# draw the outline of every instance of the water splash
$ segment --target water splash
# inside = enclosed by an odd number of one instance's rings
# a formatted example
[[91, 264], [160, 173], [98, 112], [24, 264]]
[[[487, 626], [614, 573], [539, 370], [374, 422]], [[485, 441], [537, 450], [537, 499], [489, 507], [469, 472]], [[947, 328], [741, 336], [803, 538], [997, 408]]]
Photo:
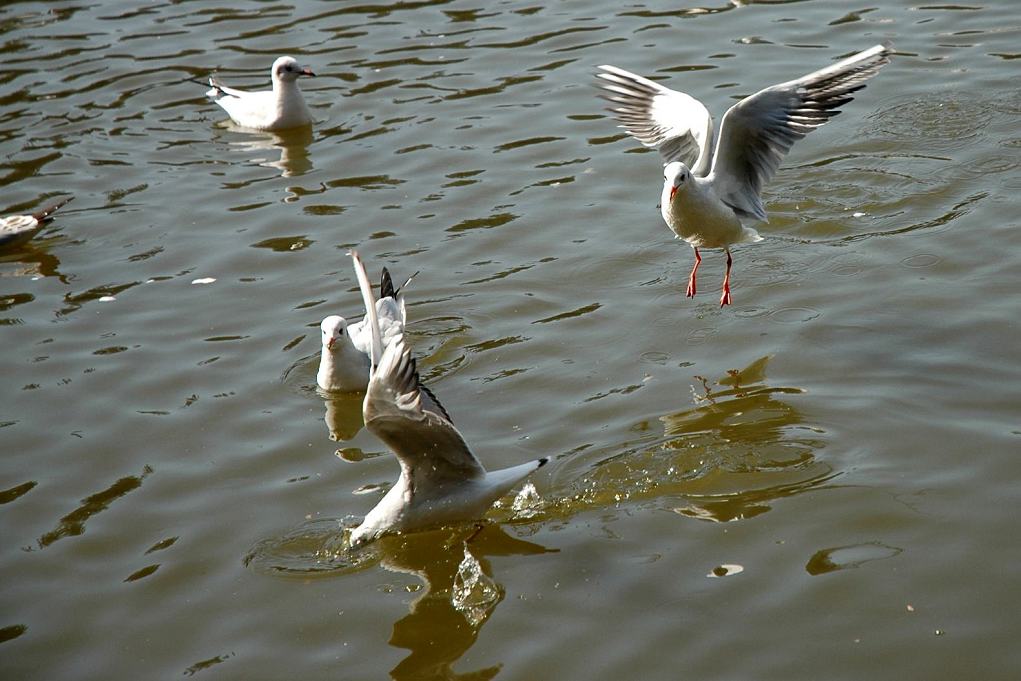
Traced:
[[479, 562], [469, 551], [466, 544], [464, 551], [464, 557], [455, 574], [451, 591], [451, 602], [455, 609], [459, 611], [473, 628], [477, 628], [485, 621], [504, 595], [502, 588], [490, 577], [484, 573]]
[[363, 550], [353, 550], [350, 545], [350, 533], [357, 520], [349, 517], [341, 520], [324, 518], [307, 522], [279, 536], [264, 539], [256, 543], [243, 558], [243, 564], [259, 573], [307, 578], [314, 576], [331, 576], [356, 572], [376, 563], [380, 559], [372, 545]]
[[525, 519], [530, 519], [540, 514], [545, 507], [545, 503], [538, 493], [532, 482], [527, 482], [517, 494], [511, 504], [511, 508], [516, 518]]

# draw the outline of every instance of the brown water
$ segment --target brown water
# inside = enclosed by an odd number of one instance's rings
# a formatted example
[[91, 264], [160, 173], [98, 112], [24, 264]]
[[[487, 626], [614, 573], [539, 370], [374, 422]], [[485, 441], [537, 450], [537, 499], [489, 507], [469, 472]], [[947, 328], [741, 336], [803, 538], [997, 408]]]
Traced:
[[[824, 2], [662, 6], [595, 3], [134, 3], [23, 2], [1, 7], [0, 141], [4, 214], [68, 192], [77, 198], [28, 248], [0, 256], [0, 333], [4, 386], [0, 393], [0, 675], [5, 679], [143, 679], [191, 676], [237, 679], [1013, 679], [1021, 665], [1017, 523], [1021, 469], [1021, 345], [1018, 341], [1021, 204], [1021, 12], [1012, 0], [967, 5], [890, 3], [879, 9]], [[660, 165], [607, 119], [592, 83], [595, 65], [609, 63], [660, 78], [703, 99], [718, 117], [733, 99], [889, 38], [899, 54], [837, 119], [798, 144], [767, 191], [766, 241], [735, 249], [734, 306], [718, 309], [723, 253], [705, 251], [698, 298], [683, 298], [692, 249], [672, 239], [658, 214]], [[314, 389], [319, 320], [329, 313], [359, 315], [348, 247], [399, 276], [422, 270], [409, 291], [412, 340], [425, 374], [487, 467], [553, 456], [524, 497], [504, 500], [477, 537], [470, 527], [383, 540], [357, 559], [343, 551], [341, 526], [356, 523], [397, 475], [396, 461], [359, 425], [359, 398], [326, 402]], [[303, 88], [319, 123], [310, 134], [250, 134], [231, 129], [192, 79], [217, 71], [231, 85], [265, 87], [272, 58], [291, 53], [320, 74]]]

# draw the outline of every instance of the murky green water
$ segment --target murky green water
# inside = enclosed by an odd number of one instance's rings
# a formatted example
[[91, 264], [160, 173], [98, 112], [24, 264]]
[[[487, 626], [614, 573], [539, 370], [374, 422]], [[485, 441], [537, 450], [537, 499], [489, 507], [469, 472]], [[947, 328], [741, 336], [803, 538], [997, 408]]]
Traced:
[[[1013, 1], [963, 5], [894, 3], [875, 8], [823, 2], [666, 6], [600, 2], [528, 3], [6, 3], [1, 9], [0, 143], [4, 214], [68, 192], [77, 198], [29, 248], [0, 256], [0, 332], [4, 386], [0, 393], [0, 665], [5, 679], [136, 679], [190, 676], [247, 679], [905, 679], [1013, 678], [1021, 664], [1017, 526], [1021, 441], [1019, 302], [1021, 183], [1021, 14]], [[723, 253], [705, 251], [699, 297], [683, 298], [692, 249], [672, 239], [657, 211], [661, 166], [604, 117], [591, 75], [602, 62], [659, 77], [703, 99], [717, 116], [736, 98], [889, 38], [899, 54], [836, 120], [798, 144], [765, 195], [771, 218], [763, 243], [735, 248], [734, 306], [717, 308]], [[528, 498], [505, 500], [479, 535], [466, 528], [383, 540], [356, 561], [341, 551], [339, 526], [357, 521], [397, 475], [396, 461], [360, 426], [358, 398], [327, 402], [314, 391], [319, 319], [330, 313], [357, 315], [360, 304], [346, 251], [353, 246], [400, 277], [421, 269], [410, 293], [411, 338], [426, 376], [488, 467], [553, 456]], [[230, 128], [193, 79], [217, 69], [229, 84], [263, 88], [274, 56], [292, 53], [320, 74], [303, 88], [319, 122], [311, 134], [247, 134]]]

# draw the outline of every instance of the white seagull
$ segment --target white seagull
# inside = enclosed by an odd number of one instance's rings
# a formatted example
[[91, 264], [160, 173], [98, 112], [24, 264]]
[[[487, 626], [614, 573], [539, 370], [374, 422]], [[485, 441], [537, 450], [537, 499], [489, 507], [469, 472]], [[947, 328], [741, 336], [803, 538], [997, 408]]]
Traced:
[[[371, 333], [367, 316], [361, 320], [350, 324], [340, 315], [329, 315], [321, 321], [322, 352], [317, 377], [319, 387], [328, 391], [361, 392], [365, 390], [369, 379], [371, 344]], [[375, 303], [376, 316], [379, 321], [383, 347], [388, 347], [392, 340], [403, 333], [406, 320], [406, 312], [403, 290], [412, 279], [399, 289], [395, 289], [389, 271], [384, 267], [381, 274], [380, 297]]]
[[[388, 533], [413, 531], [433, 526], [476, 520], [482, 517], [492, 504], [549, 460], [545, 458], [489, 473], [480, 463], [448, 416], [430, 407], [423, 395], [414, 360], [402, 334], [381, 353], [382, 344], [373, 314], [369, 312], [371, 328], [377, 329], [372, 341], [373, 367], [363, 405], [363, 416], [367, 428], [390, 448], [398, 459], [401, 470], [397, 482], [351, 533], [351, 546], [359, 546]], [[368, 311], [374, 308], [369, 302], [372, 293], [366, 277], [362, 276], [360, 282]]]
[[52, 220], [52, 214], [57, 210], [72, 200], [73, 196], [46, 207], [29, 215], [14, 215], [0, 218], [0, 248], [12, 248], [25, 243], [34, 237], [48, 223]]
[[714, 145], [713, 120], [705, 106], [693, 97], [611, 65], [600, 66], [601, 87], [609, 93], [604, 97], [619, 106], [610, 109], [627, 133], [646, 146], [660, 149], [665, 164], [661, 208], [662, 217], [673, 232], [694, 247], [696, 261], [690, 275], [686, 295], [692, 298], [696, 292], [696, 272], [701, 261], [698, 247], [726, 249], [727, 265], [720, 306], [730, 304], [731, 245], [762, 240], [755, 230], [742, 224], [742, 220], [768, 221], [760, 193], [794, 143], [839, 113], [839, 107], [853, 99], [850, 94], [865, 87], [866, 81], [888, 62], [893, 48], [885, 42], [797, 79], [768, 87], [734, 104], [725, 114]]
[[298, 77], [315, 75], [310, 69], [302, 66], [291, 56], [283, 56], [276, 59], [271, 67], [272, 90], [252, 92], [227, 87], [214, 77], [209, 78], [210, 90], [205, 94], [225, 110], [234, 122], [241, 126], [258, 130], [273, 131], [310, 125], [313, 119], [297, 83]]

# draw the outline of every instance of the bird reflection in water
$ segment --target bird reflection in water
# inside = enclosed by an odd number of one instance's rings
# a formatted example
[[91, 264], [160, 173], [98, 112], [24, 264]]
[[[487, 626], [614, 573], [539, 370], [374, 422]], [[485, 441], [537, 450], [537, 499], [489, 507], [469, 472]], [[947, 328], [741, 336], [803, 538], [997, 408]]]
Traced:
[[329, 433], [329, 439], [334, 442], [350, 440], [355, 437], [364, 425], [362, 413], [364, 394], [359, 392], [349, 393], [329, 393], [319, 390], [319, 394], [323, 396], [325, 411], [324, 420]]
[[382, 538], [376, 542], [382, 556], [380, 564], [388, 570], [416, 575], [423, 583], [423, 592], [409, 605], [409, 613], [394, 624], [390, 645], [409, 650], [409, 655], [390, 671], [392, 679], [468, 679], [480, 681], [493, 678], [501, 670], [499, 665], [463, 673], [456, 672], [451, 668], [474, 644], [481, 630], [505, 595], [504, 587], [495, 580], [488, 556], [535, 555], [554, 551], [540, 545], [513, 537], [498, 525], [486, 524], [465, 540], [465, 534], [473, 529], [460, 530], [443, 542], [437, 541], [437, 532]]
[[62, 284], [66, 284], [70, 281], [56, 268], [60, 266], [60, 260], [54, 255], [45, 250], [47, 240], [41, 239], [22, 246], [18, 250], [0, 255], [0, 278], [7, 277], [56, 277]]
[[[715, 382], [698, 376], [703, 393], [692, 389], [695, 406], [636, 423], [631, 430], [644, 434], [638, 440], [617, 445], [612, 454], [593, 452], [559, 468], [563, 475], [583, 464], [586, 468], [562, 511], [572, 514], [586, 508], [662, 499], [671, 511], [690, 517], [717, 522], [746, 519], [768, 511], [775, 500], [818, 487], [835, 476], [830, 466], [816, 459], [816, 452], [825, 446], [826, 431], [807, 423], [804, 414], [784, 397], [804, 394], [801, 388], [769, 386], [765, 380], [769, 357], [762, 357], [741, 370], [732, 370]], [[655, 434], [657, 420], [662, 427], [662, 436]]]
[[474, 644], [481, 630], [505, 596], [505, 589], [495, 577], [489, 558], [493, 556], [530, 556], [558, 551], [513, 536], [496, 523], [479, 523], [401, 535], [387, 535], [359, 550], [352, 551], [338, 532], [336, 520], [319, 520], [306, 524], [285, 536], [261, 541], [244, 558], [245, 565], [265, 574], [314, 575], [346, 574], [369, 569], [376, 564], [391, 572], [412, 575], [421, 582], [407, 614], [394, 623], [389, 645], [410, 651], [389, 673], [393, 679], [482, 680], [494, 678], [501, 667], [495, 666], [463, 673], [454, 672], [453, 667]]
[[45, 277], [56, 276], [63, 284], [69, 284], [69, 279], [59, 271], [60, 260], [48, 251], [49, 241], [57, 241], [60, 237], [51, 238], [41, 237], [0, 254], [0, 278], [7, 277]]
[[[258, 154], [248, 160], [261, 166], [279, 170], [282, 177], [290, 177], [303, 175], [313, 169], [309, 148], [313, 140], [312, 128], [308, 126], [274, 132], [256, 131], [238, 126], [228, 121], [217, 126], [231, 134], [222, 138], [235, 150]], [[269, 158], [264, 152], [279, 152], [279, 158]]]

